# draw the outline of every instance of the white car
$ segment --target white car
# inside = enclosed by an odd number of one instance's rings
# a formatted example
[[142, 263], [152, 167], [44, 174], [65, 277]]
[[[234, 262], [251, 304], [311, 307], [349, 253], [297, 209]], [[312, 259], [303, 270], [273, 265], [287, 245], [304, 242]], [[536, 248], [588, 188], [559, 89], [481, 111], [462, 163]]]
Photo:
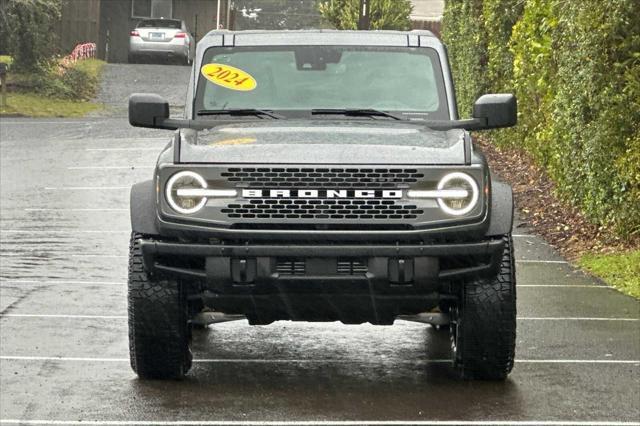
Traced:
[[142, 56], [147, 57], [177, 59], [189, 65], [193, 62], [193, 49], [195, 42], [192, 36], [189, 32], [184, 21], [172, 19], [145, 19], [140, 21], [130, 33], [129, 52], [128, 57], [129, 63], [136, 63]]

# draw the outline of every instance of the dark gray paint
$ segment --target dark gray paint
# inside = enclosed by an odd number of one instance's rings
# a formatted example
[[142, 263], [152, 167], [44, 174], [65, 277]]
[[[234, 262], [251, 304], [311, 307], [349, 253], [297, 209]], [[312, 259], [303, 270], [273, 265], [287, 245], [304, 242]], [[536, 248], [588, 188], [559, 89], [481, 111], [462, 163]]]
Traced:
[[489, 228], [486, 233], [487, 236], [497, 236], [509, 233], [513, 225], [513, 217], [514, 207], [511, 187], [504, 183], [492, 179], [491, 193], [492, 195], [490, 211], [490, 223]]
[[130, 206], [131, 228], [133, 232], [149, 235], [157, 235], [158, 233], [156, 226], [156, 192], [153, 180], [148, 180], [136, 184], [132, 186], [130, 196]]
[[210, 130], [197, 133], [189, 130], [183, 132], [181, 162], [188, 163], [279, 163], [306, 164], [313, 163], [336, 164], [428, 164], [465, 164], [463, 130], [434, 131], [419, 125], [403, 124], [391, 124], [378, 121], [357, 122], [351, 119], [349, 122], [307, 121], [260, 122], [221, 126]]

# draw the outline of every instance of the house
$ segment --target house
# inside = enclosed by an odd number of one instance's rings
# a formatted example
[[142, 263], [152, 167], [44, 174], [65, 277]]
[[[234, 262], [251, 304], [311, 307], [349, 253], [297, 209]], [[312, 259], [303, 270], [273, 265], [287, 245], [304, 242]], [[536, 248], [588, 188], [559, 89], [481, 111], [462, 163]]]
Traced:
[[[309, 28], [322, 26], [321, 19], [316, 7], [316, 0], [64, 0], [61, 20], [56, 31], [63, 51], [70, 52], [76, 44], [86, 42], [96, 42], [98, 57], [109, 62], [127, 62], [129, 34], [139, 20], [145, 18], [171, 18], [184, 20], [197, 41], [209, 31], [218, 28], [241, 29], [251, 29], [255, 28], [278, 29]], [[444, 0], [412, 0], [413, 10], [411, 15], [412, 27], [416, 29], [428, 29], [439, 35], [442, 15], [444, 7]]]
[[221, 28], [229, 28], [231, 21], [231, 16], [228, 12], [231, 8], [231, 0], [100, 0], [98, 44], [98, 57], [105, 59], [109, 62], [127, 62], [129, 34], [139, 20], [145, 18], [170, 18], [184, 20], [197, 41], [212, 29]]
[[127, 62], [129, 34], [139, 20], [145, 18], [171, 18], [184, 20], [190, 30], [198, 40], [213, 28], [229, 28], [232, 23], [231, 0], [63, 0], [62, 17], [56, 28], [60, 46], [64, 52], [70, 52], [76, 44], [87, 42], [96, 42], [98, 58], [111, 62]]
[[411, 0], [413, 8], [410, 18], [413, 29], [423, 29], [430, 30], [438, 36], [440, 36], [442, 19], [444, 8], [444, 0]]

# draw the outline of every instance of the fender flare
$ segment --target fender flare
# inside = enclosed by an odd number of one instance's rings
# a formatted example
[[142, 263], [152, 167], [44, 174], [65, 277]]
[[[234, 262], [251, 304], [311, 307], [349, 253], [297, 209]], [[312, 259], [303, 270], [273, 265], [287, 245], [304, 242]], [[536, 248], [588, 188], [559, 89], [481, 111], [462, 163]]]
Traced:
[[148, 180], [133, 185], [130, 194], [130, 214], [132, 231], [138, 233], [149, 235], [158, 235], [156, 216], [156, 196], [153, 180]]
[[492, 183], [491, 187], [492, 191], [490, 215], [490, 224], [485, 236], [501, 236], [511, 233], [513, 224], [514, 212], [514, 207], [512, 189], [508, 184], [501, 182], [492, 179]]

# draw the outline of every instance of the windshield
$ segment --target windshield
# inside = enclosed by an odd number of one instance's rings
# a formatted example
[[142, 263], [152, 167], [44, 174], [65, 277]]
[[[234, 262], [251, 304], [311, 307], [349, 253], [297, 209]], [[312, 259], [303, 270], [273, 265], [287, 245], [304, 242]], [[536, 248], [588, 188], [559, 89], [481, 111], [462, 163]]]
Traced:
[[366, 109], [398, 112], [408, 117], [445, 120], [449, 118], [443, 79], [437, 52], [430, 48], [339, 46], [262, 46], [254, 47], [211, 48], [204, 54], [195, 101], [195, 111], [248, 108], [270, 110]]

